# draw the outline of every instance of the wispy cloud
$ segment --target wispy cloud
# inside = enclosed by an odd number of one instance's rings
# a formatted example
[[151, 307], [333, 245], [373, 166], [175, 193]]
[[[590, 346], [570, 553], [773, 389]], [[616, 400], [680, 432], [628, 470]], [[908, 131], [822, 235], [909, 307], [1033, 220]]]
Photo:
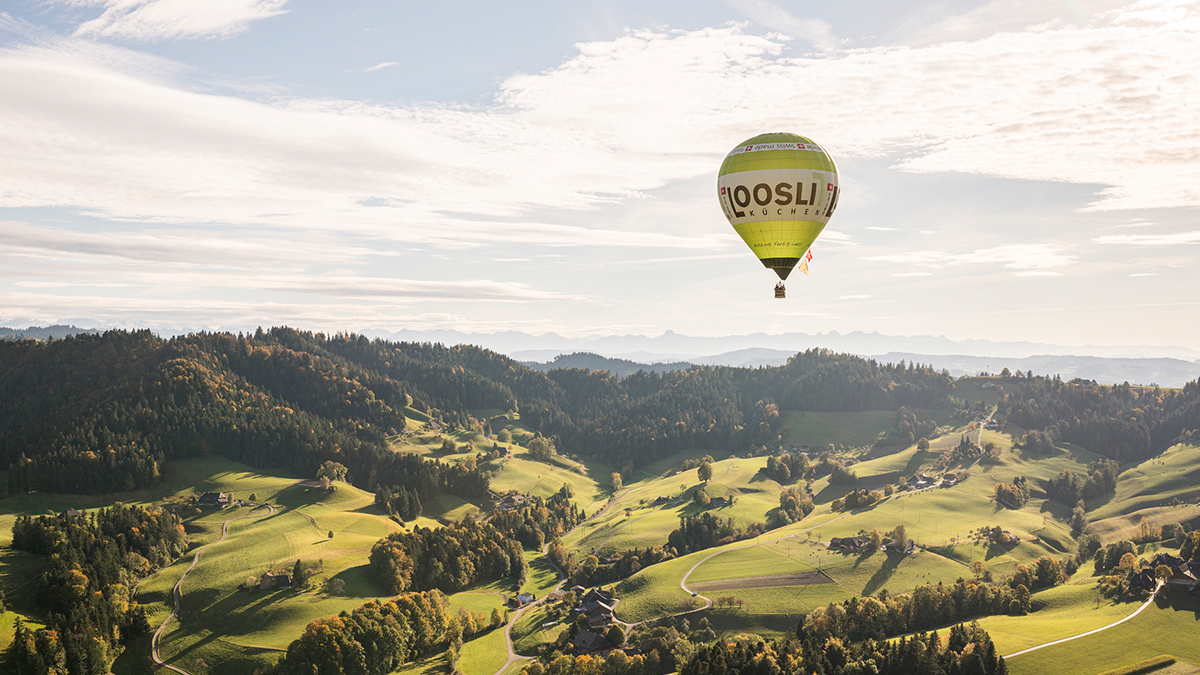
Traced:
[[277, 16], [284, 13], [286, 0], [59, 0], [59, 4], [105, 8], [100, 16], [80, 24], [75, 32], [78, 36], [112, 38], [134, 41], [155, 41], [173, 39], [201, 39], [228, 38], [246, 30], [252, 22]]
[[398, 62], [384, 62], [368, 67], [361, 71], [365, 73], [373, 72], [385, 69], [393, 66], [398, 65]]
[[856, 300], [869, 299], [874, 297], [873, 295], [861, 294], [856, 294], [852, 295], [847, 295], [839, 296], [835, 299], [840, 300]]
[[872, 231], [898, 231], [900, 228], [877, 226], [868, 226], [864, 228]]
[[1200, 243], [1200, 230], [1180, 233], [1155, 235], [1140, 235], [1136, 234], [1118, 235], [1105, 235], [1092, 239], [1094, 243], [1104, 245], [1157, 246], [1174, 246]]
[[728, 5], [740, 11], [753, 21], [765, 27], [805, 41], [822, 50], [831, 52], [836, 46], [836, 38], [829, 23], [822, 20], [805, 17], [798, 17], [780, 6], [767, 0], [725, 0]]
[[1160, 276], [1160, 273], [1133, 273], [1128, 275], [1131, 277], [1145, 277]]
[[898, 254], [891, 254], [865, 257], [866, 260], [904, 264], [940, 267], [973, 264], [999, 264], [1011, 269], [1039, 269], [1063, 267], [1075, 263], [1076, 257], [1062, 252], [1061, 247], [1041, 244], [1013, 244], [961, 253], [939, 250], [914, 251]]

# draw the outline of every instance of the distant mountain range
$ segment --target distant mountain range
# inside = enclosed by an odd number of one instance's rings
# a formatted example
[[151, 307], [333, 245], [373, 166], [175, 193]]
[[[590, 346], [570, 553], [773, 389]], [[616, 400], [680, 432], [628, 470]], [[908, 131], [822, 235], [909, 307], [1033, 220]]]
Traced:
[[72, 335], [87, 333], [101, 333], [99, 329], [85, 329], [70, 325], [54, 325], [45, 327], [32, 326], [20, 329], [0, 326], [0, 339], [35, 339], [39, 340], [52, 339], [59, 339]]
[[[1082, 378], [1104, 384], [1123, 383], [1179, 387], [1200, 377], [1200, 363], [1168, 358], [1144, 359], [1079, 356], [1036, 356], [1021, 358], [928, 355], [896, 352], [880, 355], [860, 355], [884, 363], [910, 362], [929, 365], [939, 370], [946, 370], [955, 377], [978, 375], [984, 372], [995, 374], [1006, 368], [1012, 371], [1032, 372], [1036, 375], [1059, 375], [1064, 379]], [[545, 364], [527, 360], [526, 365], [539, 370], [574, 367], [595, 370], [607, 370], [622, 378], [641, 369], [650, 372], [666, 372], [684, 369], [691, 364], [716, 365], [743, 367], [778, 366], [786, 363], [792, 352], [766, 349], [747, 349], [681, 362], [642, 364], [628, 359], [610, 358], [588, 353], [561, 354]]]
[[[1018, 369], [1040, 375], [1059, 375], [1066, 379], [1078, 377], [1108, 384], [1127, 382], [1177, 387], [1200, 378], [1200, 352], [1182, 346], [1066, 346], [1041, 343], [976, 340], [955, 341], [941, 336], [890, 336], [875, 332], [755, 334], [714, 337], [690, 336], [668, 331], [656, 337], [641, 335], [566, 337], [552, 333], [533, 335], [524, 332], [468, 333], [453, 330], [401, 331], [363, 330], [362, 335], [394, 341], [478, 345], [510, 356], [538, 370], [569, 367], [608, 370], [622, 378], [639, 370], [662, 372], [682, 369], [694, 364], [751, 367], [782, 365], [796, 352], [819, 347], [871, 358], [884, 362], [913, 361], [944, 369], [957, 376]], [[47, 339], [100, 330], [66, 325], [44, 327], [12, 328], [0, 327], [0, 339]]]
[[553, 333], [535, 335], [514, 331], [487, 333], [468, 333], [450, 330], [406, 331], [368, 330], [359, 331], [366, 336], [398, 341], [437, 342], [445, 344], [473, 344], [507, 354], [519, 360], [548, 361], [560, 354], [584, 352], [645, 363], [701, 360], [708, 357], [750, 350], [769, 350], [793, 353], [816, 347], [863, 355], [897, 353], [1017, 358], [1045, 355], [1115, 358], [1168, 358], [1192, 361], [1200, 359], [1200, 351], [1180, 346], [1110, 346], [1090, 345], [1068, 346], [1029, 342], [1006, 342], [983, 340], [954, 340], [941, 336], [895, 336], [857, 331], [843, 334], [836, 331], [812, 334], [801, 333], [732, 335], [716, 337], [690, 336], [668, 331], [658, 336], [637, 335], [566, 337]]

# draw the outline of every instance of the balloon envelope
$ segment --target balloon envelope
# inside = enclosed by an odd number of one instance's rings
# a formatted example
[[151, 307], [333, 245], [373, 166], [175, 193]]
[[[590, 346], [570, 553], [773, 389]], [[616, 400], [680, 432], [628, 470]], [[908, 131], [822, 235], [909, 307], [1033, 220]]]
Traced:
[[840, 189], [835, 162], [822, 147], [806, 137], [788, 133], [770, 133], [753, 137], [733, 149], [724, 159], [718, 177], [718, 195], [727, 218], [735, 230], [765, 266], [775, 271], [781, 279], [785, 279], [821, 232], [836, 208]]

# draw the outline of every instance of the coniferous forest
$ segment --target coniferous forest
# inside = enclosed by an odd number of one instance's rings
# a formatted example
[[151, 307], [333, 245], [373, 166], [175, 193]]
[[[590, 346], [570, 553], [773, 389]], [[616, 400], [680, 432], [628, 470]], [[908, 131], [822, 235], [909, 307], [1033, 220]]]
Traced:
[[821, 350], [800, 353], [784, 367], [753, 369], [702, 367], [666, 374], [637, 373], [624, 379], [580, 369], [537, 372], [499, 354], [475, 347], [383, 342], [352, 335], [324, 335], [279, 328], [250, 335], [200, 334], [163, 340], [146, 331], [114, 331], [45, 342], [0, 342], [0, 464], [9, 467], [9, 489], [102, 494], [156, 485], [166, 461], [216, 453], [260, 468], [275, 467], [310, 476], [326, 460], [346, 465], [351, 483], [368, 489], [405, 487], [423, 501], [439, 490], [472, 499], [486, 493], [486, 481], [479, 473], [389, 453], [384, 438], [404, 428], [407, 405], [454, 425], [467, 426], [474, 421], [470, 411], [485, 408], [519, 412], [523, 422], [553, 441], [559, 452], [603, 457], [612, 464], [637, 466], [687, 447], [748, 449], [776, 439], [780, 408], [829, 411], [932, 406], [946, 401], [953, 391], [950, 377], [927, 368], [887, 365]]

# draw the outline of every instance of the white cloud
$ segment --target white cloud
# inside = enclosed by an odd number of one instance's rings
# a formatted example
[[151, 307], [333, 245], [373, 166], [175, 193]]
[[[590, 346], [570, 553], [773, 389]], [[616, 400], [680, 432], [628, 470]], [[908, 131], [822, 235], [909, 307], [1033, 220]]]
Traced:
[[914, 251], [898, 254], [891, 254], [865, 257], [866, 260], [882, 262], [939, 267], [974, 264], [1001, 264], [1007, 268], [1027, 270], [1037, 270], [1062, 267], [1073, 264], [1076, 260], [1075, 256], [1062, 253], [1060, 247], [1041, 244], [1013, 244], [977, 250], [967, 253], [958, 253], [941, 250]]
[[1160, 276], [1159, 273], [1133, 273], [1128, 275], [1131, 277], [1143, 277]]
[[766, 0], [725, 0], [728, 5], [740, 11], [753, 21], [767, 28], [785, 33], [790, 37], [799, 38], [825, 51], [830, 51], [835, 48], [837, 40], [832, 31], [832, 26], [827, 22], [818, 19], [798, 17], [778, 5]]
[[[127, 64], [114, 64], [71, 42], [47, 42], [0, 51], [0, 141], [7, 159], [0, 167], [0, 206], [68, 206], [99, 217], [172, 223], [205, 222], [348, 230], [412, 242], [470, 245], [499, 241], [721, 249], [734, 243], [716, 212], [696, 237], [649, 233], [639, 223], [606, 233], [568, 224], [576, 214], [644, 197], [662, 186], [711, 173], [730, 145], [762, 129], [789, 128], [806, 131], [843, 159], [894, 157], [905, 170], [966, 172], [1005, 177], [1108, 185], [1093, 208], [1200, 206], [1200, 134], [1191, 111], [1200, 108], [1200, 50], [1194, 49], [1200, 14], [1189, 2], [1157, 15], [1144, 8], [1107, 15], [1093, 26], [998, 34], [986, 39], [920, 48], [855, 49], [825, 58], [785, 58], [780, 41], [746, 34], [736, 27], [671, 33], [634, 32], [612, 41], [579, 44], [580, 54], [550, 71], [508, 78], [494, 104], [482, 107], [396, 106], [286, 98], [265, 102], [196, 92], [142, 76]], [[553, 223], [531, 215], [554, 211]]]
[[1030, 270], [1026, 271], [1015, 272], [1013, 276], [1024, 277], [1048, 277], [1063, 276], [1062, 273], [1046, 270]]
[[872, 231], [898, 231], [899, 228], [888, 227], [876, 226], [868, 226], [864, 228]]
[[904, 273], [897, 273], [890, 276], [897, 277], [920, 277], [933, 276], [933, 273], [927, 272], [908, 272]]
[[859, 294], [849, 295], [839, 296], [835, 299], [840, 300], [856, 300], [869, 299], [874, 297], [873, 295]]
[[1173, 246], [1200, 243], [1200, 231], [1193, 231], [1172, 234], [1154, 235], [1105, 235], [1092, 239], [1094, 243], [1105, 245], [1156, 246]]
[[364, 69], [362, 72], [366, 73], [378, 71], [387, 68], [398, 65], [398, 62], [383, 62]]
[[61, 4], [80, 6], [99, 6], [105, 8], [101, 16], [83, 23], [77, 28], [76, 35], [87, 37], [100, 37], [136, 41], [155, 41], [167, 39], [202, 39], [227, 38], [246, 30], [252, 22], [281, 15], [288, 0], [60, 0]]

